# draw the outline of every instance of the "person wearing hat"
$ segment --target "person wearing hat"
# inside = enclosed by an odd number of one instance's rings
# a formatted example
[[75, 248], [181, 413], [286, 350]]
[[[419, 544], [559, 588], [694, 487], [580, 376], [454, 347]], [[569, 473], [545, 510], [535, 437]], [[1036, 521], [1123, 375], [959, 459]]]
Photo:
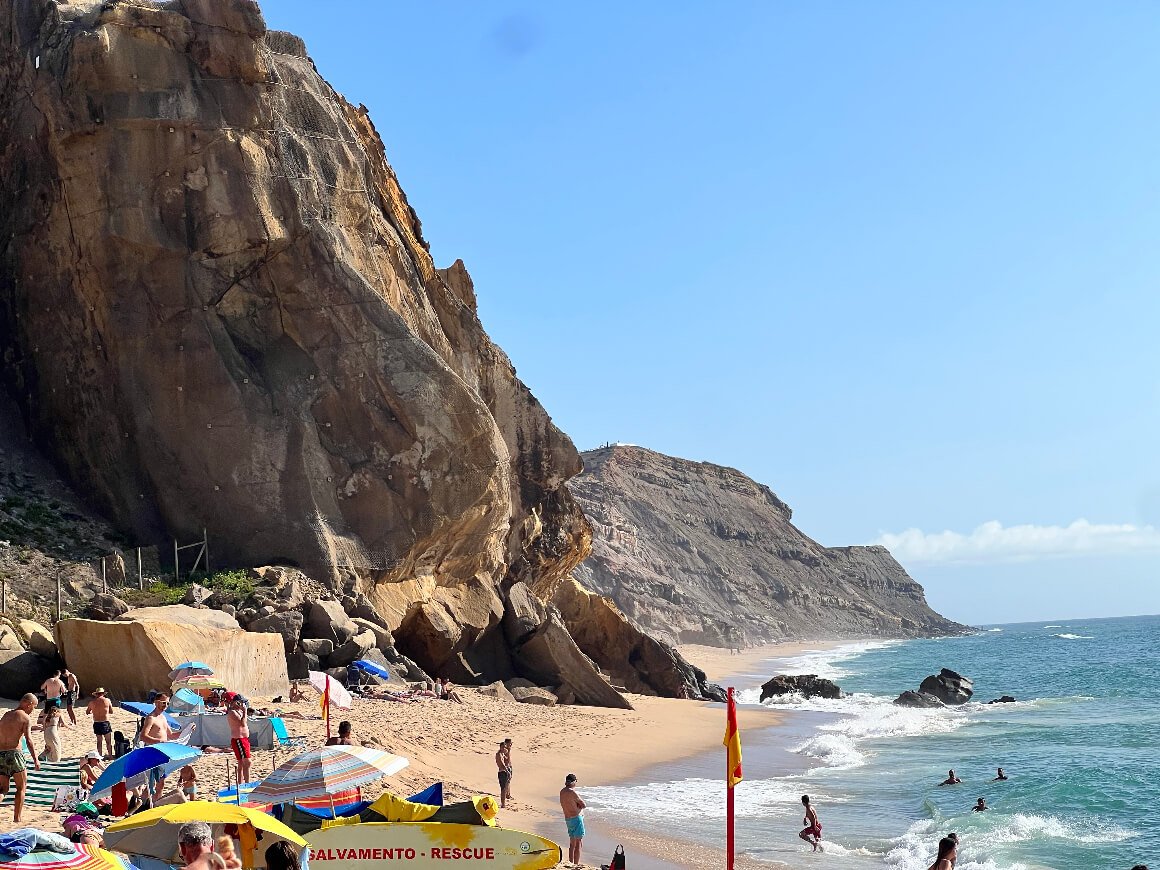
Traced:
[[106, 691], [102, 686], [93, 691], [93, 696], [86, 709], [86, 715], [93, 716], [93, 728], [97, 744], [96, 753], [110, 759], [114, 757], [114, 751], [112, 734], [113, 730], [109, 718], [113, 705], [106, 695]]
[[80, 765], [81, 787], [87, 790], [92, 786], [104, 770], [104, 766], [100, 755], [97, 751], [90, 750], [84, 757]]

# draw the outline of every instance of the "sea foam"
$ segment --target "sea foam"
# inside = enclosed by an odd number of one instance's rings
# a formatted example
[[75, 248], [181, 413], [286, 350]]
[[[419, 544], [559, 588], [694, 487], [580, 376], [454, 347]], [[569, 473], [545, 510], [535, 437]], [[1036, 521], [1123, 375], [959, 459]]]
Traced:
[[1062, 639], [1094, 639], [1094, 636], [1087, 636], [1068, 633], [1058, 633], [1051, 636]]

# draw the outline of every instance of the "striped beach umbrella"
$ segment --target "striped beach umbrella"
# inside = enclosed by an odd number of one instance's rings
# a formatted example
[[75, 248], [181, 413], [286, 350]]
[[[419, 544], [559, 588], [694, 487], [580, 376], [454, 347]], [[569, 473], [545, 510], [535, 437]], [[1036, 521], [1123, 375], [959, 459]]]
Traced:
[[250, 793], [249, 800], [256, 802], [282, 803], [304, 798], [335, 794], [398, 772], [410, 764], [407, 759], [387, 752], [358, 746], [335, 745], [323, 747], [294, 756], [279, 766]]
[[189, 661], [176, 665], [169, 675], [169, 679], [172, 681], [182, 680], [194, 675], [212, 676], [214, 672], [210, 666], [200, 661]]
[[91, 844], [70, 844], [70, 852], [60, 853], [49, 851], [33, 851], [20, 858], [10, 862], [0, 862], [0, 870], [134, 870], [131, 866], [112, 853]]
[[226, 686], [222, 681], [210, 675], [194, 674], [184, 678], [174, 680], [172, 684], [174, 690], [181, 688], [185, 688], [195, 691], [214, 689], [224, 689]]

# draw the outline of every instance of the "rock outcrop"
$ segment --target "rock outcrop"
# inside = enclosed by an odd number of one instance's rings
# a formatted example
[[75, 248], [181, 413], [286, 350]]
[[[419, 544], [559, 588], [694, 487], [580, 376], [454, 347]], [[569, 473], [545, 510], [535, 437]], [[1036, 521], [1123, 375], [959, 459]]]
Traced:
[[902, 693], [893, 703], [900, 706], [918, 708], [940, 708], [945, 706], [939, 698], [929, 693], [907, 690]]
[[[209, 535], [217, 564], [291, 563], [339, 593], [364, 594], [404, 650], [427, 669], [462, 681], [506, 677], [519, 671], [501, 629], [511, 585], [521, 583], [544, 602], [588, 552], [590, 531], [564, 483], [582, 467], [577, 453], [483, 330], [470, 277], [460, 261], [439, 270], [364, 107], [350, 104], [320, 77], [298, 37], [270, 30], [251, 0], [172, 0], [162, 3], [103, 0], [0, 0], [0, 240], [0, 372], [34, 439], [96, 508], [132, 540], [147, 544]], [[594, 671], [553, 674], [553, 681], [590, 681]]]
[[813, 674], [807, 675], [778, 675], [773, 677], [761, 686], [760, 702], [772, 697], [778, 697], [789, 694], [799, 694], [806, 698], [817, 697], [828, 699], [837, 699], [843, 697], [840, 687], [832, 681]]
[[708, 682], [704, 672], [687, 661], [672, 647], [649, 636], [631, 623], [609, 598], [587, 591], [572, 578], [559, 586], [553, 599], [577, 645], [611, 677], [613, 683], [633, 693], [725, 702], [725, 693], [721, 687]]
[[920, 685], [919, 692], [929, 694], [934, 696], [947, 705], [955, 706], [967, 703], [973, 695], [973, 680], [943, 667], [939, 674], [926, 677]]
[[54, 633], [59, 651], [84, 687], [105, 686], [115, 699], [142, 700], [150, 689], [168, 689], [170, 671], [181, 662], [200, 659], [213, 668], [216, 676], [233, 689], [254, 697], [270, 697], [288, 692], [287, 666], [283, 638], [275, 633], [246, 632], [225, 622], [230, 618], [215, 611], [177, 605], [169, 607], [145, 608], [130, 611], [119, 621], [68, 619], [56, 623]]
[[568, 483], [593, 527], [593, 554], [574, 574], [584, 587], [610, 597], [635, 625], [668, 642], [731, 646], [790, 638], [905, 637], [957, 633], [968, 630], [929, 609], [922, 589], [882, 547], [823, 548], [792, 525], [790, 508], [769, 489], [731, 468], [670, 457], [637, 447], [615, 446], [583, 453], [585, 472]]

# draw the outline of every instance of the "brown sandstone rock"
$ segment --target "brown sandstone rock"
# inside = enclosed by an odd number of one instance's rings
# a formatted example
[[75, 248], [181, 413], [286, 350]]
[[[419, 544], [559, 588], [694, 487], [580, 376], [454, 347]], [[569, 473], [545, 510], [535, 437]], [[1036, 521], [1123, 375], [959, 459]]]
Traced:
[[51, 631], [39, 623], [32, 620], [23, 619], [18, 622], [19, 630], [27, 640], [28, 648], [31, 652], [51, 661], [55, 661], [58, 651]]
[[297, 611], [285, 611], [262, 616], [247, 625], [247, 630], [253, 632], [270, 632], [279, 634], [283, 640], [286, 654], [292, 652], [299, 643], [299, 638], [304, 620], [302, 614]]
[[[552, 612], [540, 627], [513, 652], [513, 660], [518, 670], [529, 679], [540, 685], [560, 685], [560, 675], [567, 675], [566, 681], [573, 690], [578, 704], [632, 709], [632, 705], [622, 694], [601, 676], [592, 662], [578, 647], [557, 613]], [[519, 699], [518, 693], [512, 692]]]
[[41, 685], [59, 665], [32, 652], [21, 648], [0, 650], [0, 697], [19, 699], [23, 694], [39, 691]]
[[335, 649], [327, 658], [328, 665], [332, 667], [344, 666], [360, 658], [370, 650], [374, 648], [375, 642], [375, 636], [373, 632], [367, 630], [353, 636], [343, 644]]
[[[168, 689], [170, 683], [168, 675], [175, 665], [188, 660], [202, 660], [214, 669], [215, 676], [232, 689], [252, 697], [267, 698], [288, 691], [286, 658], [282, 638], [276, 634], [246, 632], [239, 629], [219, 627], [211, 617], [225, 617], [216, 611], [182, 608], [208, 618], [200, 623], [189, 617], [178, 621], [156, 618], [107, 622], [79, 619], [63, 619], [53, 628], [58, 648], [83, 686], [103, 685], [117, 699], [142, 699], [150, 689]], [[139, 608], [138, 614], [149, 610], [171, 611], [176, 608]]]
[[480, 694], [500, 700], [514, 702], [515, 698], [512, 692], [505, 686], [503, 682], [498, 680], [490, 684], [480, 687], [478, 690]]
[[97, 594], [87, 604], [84, 611], [87, 617], [91, 619], [108, 621], [116, 619], [130, 610], [129, 604], [111, 594]]
[[191, 607], [186, 605], [179, 604], [166, 606], [134, 608], [122, 613], [120, 620], [144, 622], [163, 622], [198, 628], [209, 628], [227, 630], [237, 630], [241, 627], [235, 618], [227, 614], [217, 611]]
[[516, 687], [511, 694], [517, 702], [535, 704], [545, 706], [555, 706], [557, 703], [557, 697], [551, 692], [545, 689], [538, 687]]
[[331, 600], [316, 600], [311, 605], [305, 624], [304, 633], [305, 637], [326, 639], [332, 641], [337, 648], [355, 635], [357, 628], [353, 622], [347, 615], [339, 602]]

